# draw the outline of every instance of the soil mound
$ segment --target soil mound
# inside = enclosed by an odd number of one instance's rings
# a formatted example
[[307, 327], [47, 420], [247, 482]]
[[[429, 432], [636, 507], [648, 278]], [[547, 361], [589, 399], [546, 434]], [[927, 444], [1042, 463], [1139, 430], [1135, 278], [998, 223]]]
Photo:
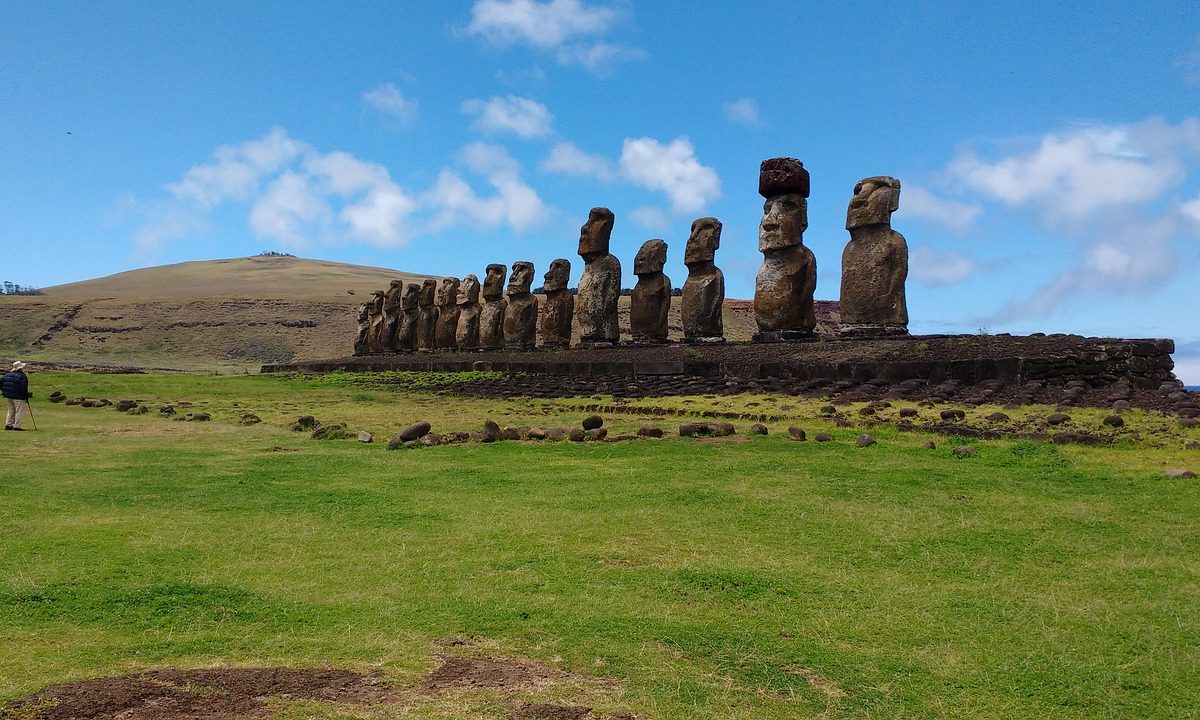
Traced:
[[426, 692], [438, 692], [455, 689], [482, 688], [515, 689], [541, 686], [566, 677], [564, 672], [534, 663], [516, 660], [447, 656], [442, 658], [442, 664], [427, 676], [422, 686]]

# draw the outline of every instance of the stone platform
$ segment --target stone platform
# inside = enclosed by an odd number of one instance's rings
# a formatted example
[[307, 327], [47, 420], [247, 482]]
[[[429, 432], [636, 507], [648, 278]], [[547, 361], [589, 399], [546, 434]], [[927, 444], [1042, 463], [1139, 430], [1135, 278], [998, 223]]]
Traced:
[[1103, 387], [1123, 381], [1147, 390], [1176, 379], [1172, 373], [1174, 342], [1168, 339], [1116, 339], [1057, 334], [1021, 336], [1001, 335], [941, 335], [815, 340], [774, 343], [755, 343], [632, 345], [607, 348], [581, 348], [511, 352], [448, 352], [391, 354], [263, 365], [262, 373], [401, 370], [458, 372], [476, 370], [571, 376], [679, 376], [880, 382], [922, 381], [932, 384], [953, 381], [973, 385], [989, 382], [1011, 385], [1033, 382], [1054, 385], [1081, 380], [1091, 387]]

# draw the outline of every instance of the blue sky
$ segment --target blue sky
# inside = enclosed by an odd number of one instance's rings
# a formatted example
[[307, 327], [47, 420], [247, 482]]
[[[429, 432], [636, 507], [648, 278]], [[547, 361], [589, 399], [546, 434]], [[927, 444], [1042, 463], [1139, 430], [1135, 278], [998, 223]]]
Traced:
[[578, 280], [577, 236], [590, 206], [606, 205], [617, 214], [612, 246], [633, 285], [632, 258], [642, 241], [660, 236], [670, 245], [667, 274], [683, 284], [682, 248], [692, 219], [713, 214], [725, 223], [719, 261], [730, 297], [751, 298], [757, 265], [758, 163], [767, 156], [798, 156], [812, 172], [808, 244], [818, 257], [818, 298], [837, 297], [846, 205], [858, 178], [892, 174], [904, 183], [894, 224], [910, 247], [909, 308], [913, 332], [1052, 332], [1177, 338], [1177, 373], [1191, 384], [1200, 377], [1200, 2], [946, 3], [648, 2], [644, 0], [433, 0], [371, 3], [12, 2], [0, 5], [0, 240], [6, 248], [2, 279], [43, 287], [156, 264], [283, 251], [311, 257], [440, 274], [481, 274], [487, 263], [532, 260], [542, 274], [553, 257], [569, 257]]

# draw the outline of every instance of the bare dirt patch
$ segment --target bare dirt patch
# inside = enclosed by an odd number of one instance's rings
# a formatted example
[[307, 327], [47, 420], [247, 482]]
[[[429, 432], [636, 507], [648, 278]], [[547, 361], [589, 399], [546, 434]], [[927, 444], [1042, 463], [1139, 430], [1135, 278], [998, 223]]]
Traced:
[[592, 708], [581, 706], [566, 706], [551, 704], [524, 704], [511, 715], [514, 720], [582, 720], [591, 716]]
[[292, 700], [315, 700], [354, 705], [373, 705], [397, 700], [393, 687], [378, 675], [333, 669], [265, 668], [169, 669], [56, 685], [15, 700], [0, 710], [0, 718], [20, 720], [233, 720], [270, 717], [269, 698]]
[[458, 689], [487, 688], [509, 690], [534, 688], [567, 678], [568, 674], [562, 671], [527, 661], [505, 659], [444, 656], [440, 665], [427, 675], [422, 685], [423, 690], [430, 693]]

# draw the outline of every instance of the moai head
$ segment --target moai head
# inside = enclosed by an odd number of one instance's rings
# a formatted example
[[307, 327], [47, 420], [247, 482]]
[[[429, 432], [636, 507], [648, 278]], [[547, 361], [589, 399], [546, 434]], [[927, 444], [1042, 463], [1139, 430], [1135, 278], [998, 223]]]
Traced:
[[760, 167], [759, 193], [766, 199], [759, 232], [759, 252], [766, 252], [782, 249], [802, 244], [802, 236], [808, 225], [807, 216], [807, 199], [809, 195], [810, 181], [809, 174], [800, 161], [793, 158], [774, 158], [763, 161]]
[[883, 224], [890, 225], [891, 214], [897, 210], [901, 185], [896, 178], [885, 176], [877, 176], [862, 179], [855, 185], [854, 194], [848, 206], [846, 225], [847, 230], [860, 227]]
[[362, 303], [358, 305], [358, 322], [362, 323], [366, 321], [369, 315], [369, 303]]
[[374, 291], [371, 302], [370, 312], [373, 316], [382, 313], [386, 299], [386, 295], [384, 291]]
[[466, 305], [478, 304], [480, 291], [480, 285], [476, 276], [471, 273], [462, 279], [459, 304]]
[[512, 271], [508, 285], [508, 296], [526, 295], [530, 293], [531, 284], [534, 278], [534, 266], [531, 262], [523, 261], [517, 261], [512, 266]]
[[421, 286], [414, 283], [408, 283], [405, 287], [401, 303], [401, 308], [406, 311], [417, 309], [419, 302], [419, 298], [421, 291]]
[[460, 281], [456, 278], [450, 277], [443, 278], [437, 291], [436, 305], [440, 306], [449, 306], [457, 304], [458, 298]]
[[499, 299], [503, 296], [504, 288], [504, 282], [507, 275], [507, 266], [500, 264], [489, 264], [486, 269], [486, 274], [482, 291], [482, 294], [485, 300], [495, 300]]
[[689, 267], [696, 265], [705, 265], [714, 261], [716, 251], [719, 247], [722, 228], [722, 223], [714, 217], [697, 218], [692, 224], [691, 231], [685, 248], [684, 263]]
[[640, 248], [634, 259], [634, 274], [640, 276], [661, 273], [665, 264], [667, 253], [667, 245], [662, 239], [653, 239], [645, 242]]
[[569, 278], [571, 266], [569, 260], [560, 258], [552, 261], [548, 270], [544, 276], [544, 291], [548, 293], [565, 290], [569, 282]]
[[385, 295], [385, 310], [394, 310], [401, 305], [401, 298], [403, 291], [403, 282], [400, 280], [392, 280], [389, 287]]
[[615, 220], [615, 216], [609, 208], [599, 207], [591, 208], [588, 220], [581, 228], [578, 249], [578, 254], [586, 260], [601, 257], [609, 253], [609, 243]]
[[437, 289], [437, 281], [432, 278], [426, 278], [422, 283], [418, 299], [418, 305], [421, 307], [429, 307], [434, 305], [436, 289]]

